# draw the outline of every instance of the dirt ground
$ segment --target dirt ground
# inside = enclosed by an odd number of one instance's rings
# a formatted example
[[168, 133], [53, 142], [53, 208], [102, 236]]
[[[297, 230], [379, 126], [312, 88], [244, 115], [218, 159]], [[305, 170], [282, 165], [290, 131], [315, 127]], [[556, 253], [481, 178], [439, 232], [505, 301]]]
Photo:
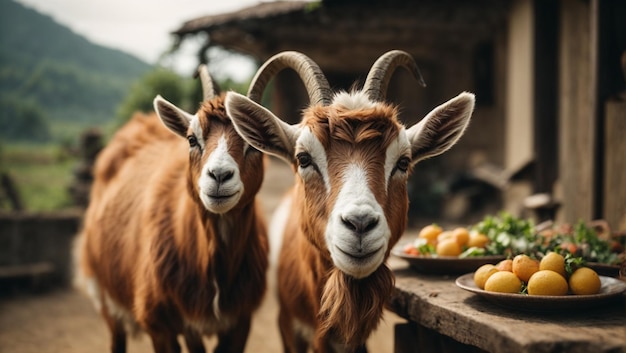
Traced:
[[[0, 297], [0, 353], [8, 352], [17, 353], [65, 353], [106, 352], [109, 348], [109, 333], [103, 321], [94, 309], [89, 299], [81, 293], [71, 288], [49, 290], [43, 293], [25, 293]], [[277, 325], [278, 312], [276, 299], [270, 289], [266, 295], [263, 304], [254, 316], [250, 336], [245, 350], [249, 353], [268, 353], [281, 352], [281, 345]], [[283, 161], [271, 160], [266, 169], [266, 174], [260, 197], [266, 212], [268, 221], [271, 213], [278, 203], [282, 194], [292, 183], [293, 173]], [[368, 342], [370, 352], [380, 353], [393, 352], [393, 328], [395, 324], [405, 321], [392, 313], [386, 311], [384, 320]], [[152, 352], [150, 340], [144, 333], [129, 341], [128, 352], [133, 353]], [[215, 340], [206, 339], [207, 348], [215, 347]]]

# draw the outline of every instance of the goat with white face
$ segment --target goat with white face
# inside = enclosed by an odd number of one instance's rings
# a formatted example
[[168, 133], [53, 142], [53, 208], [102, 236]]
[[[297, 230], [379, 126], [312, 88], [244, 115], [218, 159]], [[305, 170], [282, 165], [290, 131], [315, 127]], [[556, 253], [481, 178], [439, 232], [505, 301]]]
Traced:
[[[289, 212], [288, 216], [276, 217], [284, 220], [282, 246], [278, 262], [278, 291], [280, 306], [279, 324], [285, 352], [303, 352], [311, 345], [316, 352], [345, 351], [365, 351], [365, 341], [380, 320], [385, 303], [393, 289], [393, 275], [384, 263], [406, 227], [408, 206], [407, 177], [418, 161], [441, 154], [455, 144], [467, 127], [474, 107], [474, 94], [464, 93], [437, 107], [418, 123], [407, 129], [397, 119], [397, 108], [384, 102], [387, 85], [395, 69], [402, 65], [421, 81], [417, 65], [406, 52], [392, 51], [376, 60], [361, 91], [332, 93], [327, 82], [315, 63], [304, 55], [292, 52], [282, 53], [265, 62], [271, 71], [293, 68], [304, 81], [312, 103], [304, 112], [300, 124], [289, 125], [249, 98], [232, 92], [227, 93], [225, 107], [237, 130], [248, 143], [262, 151], [280, 157], [292, 166], [296, 174], [296, 180], [287, 200], [291, 207], [280, 208]], [[255, 97], [258, 92], [251, 92], [248, 97]]]
[[201, 336], [216, 334], [218, 338], [217, 352], [243, 352], [249, 332], [252, 313], [260, 304], [265, 291], [268, 247], [265, 225], [260, 207], [256, 203], [256, 195], [263, 181], [264, 155], [245, 142], [236, 132], [224, 109], [224, 95], [215, 96], [208, 73], [204, 67], [201, 71], [205, 98], [196, 114], [192, 115], [159, 97], [155, 98], [154, 105], [160, 119], [155, 116], [136, 116], [119, 130], [97, 159], [94, 173], [95, 179], [82, 233], [77, 244], [80, 258], [80, 271], [88, 291], [112, 333], [111, 348], [113, 353], [126, 352], [127, 326], [143, 329], [149, 334], [156, 352], [172, 353], [181, 351], [176, 337], [183, 334], [189, 352], [205, 352]]

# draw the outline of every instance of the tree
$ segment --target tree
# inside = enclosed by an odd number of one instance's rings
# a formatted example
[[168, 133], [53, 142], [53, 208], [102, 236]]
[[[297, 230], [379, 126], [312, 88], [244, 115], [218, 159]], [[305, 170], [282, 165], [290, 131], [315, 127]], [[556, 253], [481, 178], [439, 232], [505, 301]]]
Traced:
[[40, 142], [44, 142], [49, 140], [51, 136], [50, 129], [42, 110], [37, 104], [31, 101], [22, 101], [12, 98], [2, 98], [0, 101], [0, 136], [4, 139], [13, 141], [24, 140]]
[[146, 113], [154, 111], [153, 106], [153, 101], [156, 96], [160, 95], [177, 106], [184, 107], [186, 94], [185, 84], [185, 80], [169, 69], [159, 68], [148, 73], [137, 82], [131, 89], [127, 97], [122, 103], [118, 109], [116, 121], [119, 126], [130, 119], [135, 112], [142, 112]]
[[[191, 77], [187, 78], [183, 78], [171, 70], [163, 68], [159, 68], [148, 73], [134, 85], [127, 97], [119, 107], [116, 120], [117, 126], [121, 125], [130, 119], [135, 112], [142, 112], [146, 113], [153, 112], [153, 101], [156, 96], [160, 95], [167, 100], [176, 105], [189, 112], [195, 112], [198, 108], [202, 100], [202, 89], [200, 80]], [[233, 90], [243, 94], [247, 92], [248, 82], [239, 83], [228, 78], [215, 84], [222, 92]]]

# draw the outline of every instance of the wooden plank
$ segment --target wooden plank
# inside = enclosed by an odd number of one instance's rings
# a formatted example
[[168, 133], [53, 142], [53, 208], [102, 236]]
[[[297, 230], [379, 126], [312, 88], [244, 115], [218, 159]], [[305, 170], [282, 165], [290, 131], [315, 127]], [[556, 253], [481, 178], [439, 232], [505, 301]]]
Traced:
[[573, 0], [563, 0], [561, 4], [561, 18], [559, 90], [559, 181], [561, 186], [562, 212], [557, 220], [565, 222], [575, 222], [582, 218], [588, 220], [594, 218], [594, 178], [595, 138], [596, 134], [594, 93], [596, 84], [595, 72], [590, 52], [592, 51], [591, 40], [590, 6], [588, 2]]
[[54, 264], [46, 262], [38, 263], [20, 265], [6, 266], [0, 266], [0, 279], [10, 279], [32, 277], [36, 277], [51, 274], [54, 272]]
[[441, 276], [420, 274], [409, 268], [405, 261], [392, 257], [389, 262], [396, 278], [395, 284], [396, 290], [390, 301], [391, 310], [405, 318], [465, 345], [474, 346], [492, 353], [551, 353], [559, 351], [566, 351], [572, 353], [626, 353], [626, 317], [624, 313], [626, 301], [626, 296], [621, 296], [607, 306], [582, 310], [574, 308], [565, 312], [531, 312], [501, 307], [456, 286], [454, 282], [456, 276]]
[[[612, 198], [613, 194], [625, 188], [624, 184], [616, 189], [607, 188], [604, 184], [607, 180], [604, 174], [612, 161], [606, 160], [605, 151], [610, 150], [616, 150], [620, 145], [611, 146], [616, 140], [611, 141], [605, 140], [605, 132], [608, 128], [606, 118], [608, 112], [606, 102], [608, 97], [613, 97], [618, 101], [626, 99], [624, 88], [625, 72], [624, 61], [619, 58], [626, 53], [626, 23], [624, 19], [626, 15], [626, 1], [607, 1], [593, 0], [592, 5], [592, 28], [595, 32], [592, 38], [595, 42], [593, 56], [595, 62], [592, 67], [596, 70], [597, 84], [594, 100], [596, 103], [597, 133], [596, 168], [596, 189], [598, 193], [595, 206], [597, 218], [602, 218], [614, 210], [606, 210], [607, 202], [606, 197]], [[611, 190], [607, 193], [603, 191]]]
[[[604, 153], [605, 157], [604, 178], [604, 218], [609, 224], [613, 230], [626, 230], [626, 140], [625, 136], [626, 132], [626, 100], [619, 101], [616, 100], [607, 102], [606, 107], [605, 132], [605, 148]], [[626, 99], [626, 92], [623, 97]]]

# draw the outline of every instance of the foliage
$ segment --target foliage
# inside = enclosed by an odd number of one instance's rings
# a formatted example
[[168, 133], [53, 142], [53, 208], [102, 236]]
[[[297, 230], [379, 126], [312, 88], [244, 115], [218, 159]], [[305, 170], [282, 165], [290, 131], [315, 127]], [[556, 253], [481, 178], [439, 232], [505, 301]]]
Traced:
[[585, 266], [587, 262], [584, 258], [580, 257], [576, 257], [576, 256], [570, 253], [567, 253], [564, 257], [566, 275], [568, 277], [579, 268]]
[[623, 248], [624, 244], [619, 243], [618, 238], [612, 239], [612, 234], [602, 234], [582, 220], [579, 220], [576, 224], [572, 225], [568, 224], [563, 224], [543, 231], [538, 234], [538, 243], [542, 245], [537, 250], [540, 254], [544, 254], [551, 250], [565, 255], [570, 254], [583, 258], [587, 261], [609, 264], [618, 264], [625, 260], [626, 253], [622, 254], [618, 254], [614, 249]]
[[[200, 80], [192, 78], [183, 78], [172, 71], [164, 68], [157, 68], [143, 76], [133, 87], [118, 109], [116, 116], [116, 126], [120, 126], [129, 119], [134, 113], [138, 111], [146, 113], [153, 111], [153, 101], [156, 96], [160, 95], [165, 99], [179, 107], [189, 112], [195, 112], [202, 100], [203, 94]], [[248, 83], [240, 83], [236, 82], [231, 79], [227, 79], [215, 83], [219, 90], [223, 92], [233, 90], [243, 94], [247, 92]]]
[[[470, 226], [470, 237], [483, 235], [489, 240], [485, 247], [470, 247], [460, 254], [460, 258], [490, 255], [503, 255], [509, 258], [513, 258], [520, 254], [525, 254], [534, 259], [541, 259], [549, 253], [554, 252], [562, 255], [565, 260], [566, 272], [570, 273], [588, 262], [594, 262], [609, 265], [618, 265], [626, 262], [626, 237], [613, 235], [604, 220], [598, 220], [587, 223], [582, 220], [575, 224], [563, 223], [558, 225], [543, 223], [536, 227], [532, 220], [515, 217], [507, 212], [503, 211], [496, 215], [486, 215], [482, 221]], [[416, 248], [418, 254], [437, 255], [436, 249], [422, 233], [424, 228], [417, 239], [405, 248], [405, 252], [409, 253]], [[437, 233], [437, 238], [441, 235]]]
[[[56, 22], [51, 18], [9, 0], [0, 0], [0, 73], [0, 96], [4, 98], [0, 119], [22, 126], [27, 124], [14, 121], [11, 116], [7, 116], [7, 103], [13, 111], [28, 111], [28, 118], [39, 115], [50, 127], [60, 121], [69, 122], [84, 127], [102, 124], [113, 119], [115, 110], [134, 82], [150, 69], [150, 65], [126, 53], [96, 45]], [[41, 138], [34, 134], [14, 135], [13, 139]], [[57, 130], [49, 128], [52, 132]]]
[[501, 212], [498, 216], [487, 215], [484, 219], [473, 227], [474, 230], [485, 235], [490, 239], [490, 243], [486, 247], [486, 254], [503, 254], [511, 256], [522, 253], [528, 253], [533, 246], [535, 239], [535, 233], [533, 221], [515, 217], [509, 213], [505, 212]]
[[42, 57], [58, 63], [64, 63], [71, 67], [76, 67], [84, 70], [98, 72], [105, 77], [111, 75], [122, 78], [132, 78], [149, 69], [149, 65], [126, 53], [94, 44], [68, 28], [59, 24], [49, 16], [44, 15], [11, 0], [0, 0], [0, 31], [4, 35], [0, 36], [3, 59], [9, 59], [5, 64], [14, 64], [18, 67], [30, 70], [40, 62]]
[[0, 98], [0, 138], [6, 141], [23, 140], [29, 140], [41, 142], [46, 141], [50, 139], [50, 129], [41, 109], [37, 104], [30, 101], [24, 101], [11, 98], [3, 98]]
[[485, 255], [502, 254], [512, 257], [518, 254], [526, 254], [532, 257], [539, 259], [551, 251], [559, 253], [567, 259], [566, 263], [569, 268], [580, 266], [582, 261], [596, 262], [606, 264], [619, 264], [626, 260], [626, 254], [623, 250], [624, 246], [615, 238], [611, 238], [611, 234], [600, 234], [591, 226], [582, 220], [573, 225], [564, 223], [539, 231], [531, 220], [517, 218], [506, 212], [502, 212], [497, 216], [487, 216], [471, 229], [486, 235], [491, 240], [486, 249]]
[[[46, 211], [70, 206], [71, 202], [68, 190], [78, 161], [73, 155], [81, 132], [90, 127], [97, 126], [104, 130], [111, 130], [130, 117], [135, 110], [152, 111], [152, 101], [157, 94], [188, 111], [195, 111], [202, 97], [199, 79], [182, 78], [170, 70], [153, 67], [128, 54], [94, 44], [48, 17], [11, 0], [0, 0], [0, 87], [0, 172], [6, 172], [14, 179], [27, 210]], [[227, 79], [218, 84], [224, 92], [230, 89], [246, 94], [248, 83], [240, 83]]]
[[185, 84], [183, 79], [175, 73], [167, 69], [159, 68], [149, 72], [135, 83], [129, 93], [119, 107], [116, 116], [117, 125], [121, 125], [129, 119], [134, 113], [138, 111], [146, 113], [153, 111], [153, 101], [156, 96], [160, 95], [172, 103], [178, 106], [182, 106], [185, 95]]
[[226, 79], [219, 82], [219, 85], [223, 93], [231, 90], [237, 92], [241, 94], [247, 94], [247, 91], [249, 86], [250, 80], [246, 82], [237, 82], [229, 78]]

